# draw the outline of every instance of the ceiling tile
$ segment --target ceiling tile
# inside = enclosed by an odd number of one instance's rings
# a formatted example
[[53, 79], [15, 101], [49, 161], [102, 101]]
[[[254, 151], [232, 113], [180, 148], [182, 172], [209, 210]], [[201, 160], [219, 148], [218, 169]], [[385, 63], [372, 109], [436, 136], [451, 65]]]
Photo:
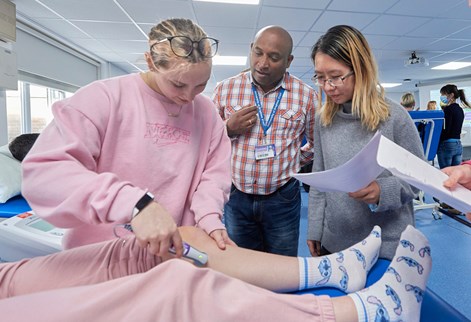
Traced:
[[331, 11], [327, 12], [324, 12], [320, 17], [315, 23], [311, 30], [312, 31], [325, 32], [330, 28], [336, 25], [348, 24], [360, 30], [361, 30], [373, 21], [378, 18], [379, 14], [362, 13], [358, 13], [338, 12]]
[[275, 7], [263, 7], [260, 16], [258, 26], [259, 28], [270, 25], [279, 25], [287, 29], [292, 30], [309, 30], [313, 22], [318, 18], [322, 11], [317, 10], [305, 9], [287, 9]]
[[33, 1], [24, 2], [26, 1], [13, 1], [16, 6], [17, 13], [31, 19], [43, 18], [50, 19], [55, 19], [60, 18], [56, 14], [37, 2]]
[[318, 0], [314, 1], [298, 0], [264, 0], [263, 3], [264, 6], [275, 6], [287, 8], [291, 8], [312, 9], [325, 9], [329, 3], [331, 1], [329, 0]]
[[221, 41], [221, 43], [234, 44], [244, 44], [246, 45], [248, 41], [252, 39], [256, 32], [255, 28], [240, 28], [218, 27], [214, 27], [202, 25], [203, 28], [208, 35], [217, 39]]
[[[131, 17], [136, 23], [145, 23], [153, 25], [157, 24], [159, 21], [170, 18], [179, 17], [192, 19], [194, 20], [198, 18], [195, 16], [192, 5], [192, 1], [168, 0], [116, 0], [119, 4]], [[94, 0], [98, 2], [99, 0]]]
[[380, 0], [382, 1], [374, 0], [347, 0], [349, 1], [341, 0], [333, 0], [329, 6], [327, 10], [342, 11], [350, 12], [377, 13], [384, 13], [388, 9], [392, 7], [398, 0]]
[[401, 0], [396, 3], [392, 8], [387, 11], [388, 14], [399, 14], [401, 15], [408, 14], [411, 16], [434, 17], [441, 16], [442, 13], [450, 10], [457, 5], [464, 2], [463, 0], [448, 0], [444, 1], [436, 0], [413, 0], [415, 1], [407, 0]]
[[384, 35], [401, 36], [410, 32], [416, 29], [420, 26], [429, 21], [429, 18], [424, 18], [404, 16], [399, 17], [392, 15], [382, 15], [366, 27], [361, 31], [368, 34]]
[[400, 50], [413, 51], [417, 51], [421, 49], [427, 48], [429, 44], [433, 43], [436, 39], [430, 38], [408, 37], [399, 37], [395, 39], [397, 40], [393, 40], [389, 43], [388, 44], [388, 48], [392, 50]]
[[396, 40], [400, 38], [396, 36], [376, 35], [364, 34], [364, 35], [372, 49], [390, 49], [388, 48], [387, 48], [389, 43], [394, 42], [392, 41]]
[[207, 26], [218, 27], [255, 28], [259, 9], [258, 6], [243, 6], [231, 4], [225, 4], [201, 2], [195, 2], [193, 3], [196, 18], [199, 24]]
[[[73, 47], [81, 48], [92, 57], [100, 57], [128, 73], [147, 69], [142, 53], [147, 49], [147, 33], [158, 21], [171, 17], [180, 17], [192, 19], [205, 29], [208, 34], [220, 40], [220, 53], [226, 55], [245, 55], [249, 53], [250, 44], [259, 28], [272, 24], [281, 25], [289, 31], [294, 43], [293, 53], [295, 57], [289, 72], [309, 82], [313, 67], [309, 56], [311, 47], [328, 28], [336, 24], [351, 24], [362, 31], [373, 49], [379, 67], [381, 82], [413, 78], [418, 81], [446, 77], [451, 78], [471, 74], [469, 69], [453, 71], [437, 71], [427, 68], [418, 70], [404, 67], [404, 61], [413, 49], [429, 58], [431, 66], [450, 60], [471, 60], [471, 11], [467, 0], [327, 0], [263, 0], [258, 6], [195, 2], [191, 0], [14, 0], [17, 7], [17, 18], [26, 24], [34, 26]], [[206, 92], [212, 91], [216, 82], [239, 73], [246, 66], [215, 66]], [[403, 91], [408, 88], [414, 90], [414, 83], [394, 90]]]
[[457, 50], [461, 48], [465, 48], [469, 45], [469, 41], [467, 40], [442, 39], [439, 41], [433, 42], [423, 47], [423, 49], [428, 50], [440, 51], [445, 52], [449, 52]]
[[127, 40], [141, 40], [146, 39], [144, 35], [137, 29], [135, 25], [131, 23], [111, 22], [92, 22], [76, 21], [72, 21], [72, 23], [82, 30], [96, 39], [104, 39]]
[[[465, 21], [461, 20], [455, 20], [434, 18], [425, 23], [414, 30], [410, 31], [407, 35], [417, 37], [428, 37], [432, 35], [437, 38], [441, 38], [455, 33], [460, 30], [466, 29], [470, 26], [470, 22]], [[471, 39], [471, 32], [468, 30], [466, 34], [467, 39]]]
[[[111, 1], [81, 0], [38, 0], [43, 4], [52, 9], [58, 14], [66, 19], [88, 20], [103, 21], [108, 21], [125, 22], [129, 20], [122, 11]], [[106, 12], [106, 15], [102, 14]]]

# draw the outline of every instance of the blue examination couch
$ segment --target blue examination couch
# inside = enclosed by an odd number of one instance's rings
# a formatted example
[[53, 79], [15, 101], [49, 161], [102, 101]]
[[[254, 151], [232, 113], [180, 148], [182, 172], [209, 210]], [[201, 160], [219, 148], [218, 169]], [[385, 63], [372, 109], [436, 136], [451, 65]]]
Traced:
[[[421, 310], [421, 322], [456, 322], [469, 321], [468, 319], [432, 291], [427, 288], [425, 294]], [[379, 259], [370, 272], [367, 281], [367, 286], [374, 284], [378, 280], [379, 280], [386, 270], [390, 262], [387, 260]], [[321, 288], [295, 292], [295, 294], [304, 294], [327, 295], [333, 297], [345, 295], [345, 293], [337, 289], [326, 287]]]
[[24, 198], [20, 195], [14, 197], [10, 199], [5, 203], [0, 203], [0, 220], [3, 218], [9, 218], [27, 211], [31, 210], [31, 208]]
[[[444, 124], [444, 112], [441, 110], [434, 110], [432, 111], [410, 111], [409, 113], [417, 128], [423, 144], [423, 149], [426, 161], [433, 163], [438, 149], [441, 134]], [[418, 200], [414, 200], [414, 210], [429, 209], [433, 209], [432, 214], [434, 218], [441, 219], [441, 215], [438, 210], [440, 205], [436, 202], [428, 203], [425, 202], [425, 195], [423, 191], [420, 191]]]
[[429, 111], [410, 111], [409, 113], [414, 122], [418, 128], [421, 138], [423, 142], [424, 153], [427, 161], [433, 161], [437, 152], [438, 147], [441, 134], [444, 122], [444, 112], [441, 110], [433, 110]]

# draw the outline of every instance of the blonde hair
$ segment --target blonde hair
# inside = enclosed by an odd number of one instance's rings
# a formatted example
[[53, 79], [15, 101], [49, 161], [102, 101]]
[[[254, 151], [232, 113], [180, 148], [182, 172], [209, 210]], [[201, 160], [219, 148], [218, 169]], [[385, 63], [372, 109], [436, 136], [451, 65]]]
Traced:
[[[359, 116], [363, 126], [372, 131], [376, 130], [381, 122], [385, 121], [389, 116], [389, 107], [386, 101], [383, 88], [378, 81], [377, 65], [369, 45], [361, 32], [353, 27], [344, 25], [339, 25], [331, 28], [320, 38], [312, 48], [311, 57], [313, 63], [318, 52], [325, 54], [349, 67], [353, 70], [355, 78], [354, 90], [352, 102], [352, 114]], [[340, 107], [335, 103], [326, 94], [326, 102], [320, 111], [320, 119], [323, 126], [327, 126], [331, 124], [334, 117]]]
[[407, 108], [411, 108], [415, 107], [415, 99], [413, 94], [409, 92], [402, 95], [400, 103], [403, 107]]
[[[162, 21], [151, 29], [148, 35], [149, 37], [149, 45], [151, 46], [155, 44], [155, 43], [168, 37], [177, 36], [186, 36], [195, 41], [207, 36], [201, 27], [189, 19], [179, 18], [173, 18]], [[160, 67], [167, 68], [171, 60], [179, 59], [187, 62], [194, 63], [211, 60], [211, 58], [204, 57], [198, 50], [193, 50], [191, 54], [187, 57], [179, 57], [174, 54], [170, 46], [170, 41], [165, 41], [154, 46], [150, 53], [153, 61], [156, 67]]]
[[436, 110], [437, 102], [433, 100], [431, 102], [430, 100], [427, 104], [427, 110]]

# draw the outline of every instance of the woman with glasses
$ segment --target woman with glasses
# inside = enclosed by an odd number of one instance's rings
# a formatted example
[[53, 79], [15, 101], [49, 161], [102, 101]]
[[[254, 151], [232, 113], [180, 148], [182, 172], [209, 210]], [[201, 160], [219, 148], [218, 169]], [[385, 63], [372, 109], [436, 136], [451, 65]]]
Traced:
[[[407, 111], [400, 105], [386, 98], [383, 87], [379, 83], [376, 64], [371, 50], [364, 36], [356, 29], [349, 26], [341, 25], [330, 28], [313, 46], [311, 55], [315, 72], [314, 81], [325, 98], [325, 103], [316, 115], [314, 131], [314, 150], [313, 171], [324, 171], [343, 165], [359, 152], [369, 141], [378, 130], [383, 135], [419, 157], [424, 158], [422, 145], [415, 126]], [[376, 225], [382, 226], [383, 234], [383, 243], [381, 248], [380, 257], [389, 259], [393, 257], [402, 230], [408, 225], [414, 225], [413, 200], [419, 191], [385, 170], [372, 182], [361, 190], [348, 193], [338, 192], [321, 192], [311, 186], [309, 200], [308, 245], [313, 256], [339, 251], [358, 242], [363, 234], [369, 231]]]
[[210, 235], [221, 249], [231, 242], [221, 221], [223, 205], [227, 200], [231, 182], [230, 171], [230, 141], [225, 132], [225, 127], [210, 99], [201, 94], [210, 78], [213, 56], [217, 53], [218, 41], [207, 36], [199, 26], [187, 19], [168, 19], [151, 28], [148, 41], [150, 50], [144, 54], [149, 71], [94, 82], [76, 92], [73, 96], [53, 105], [54, 120], [41, 134], [23, 164], [23, 194], [36, 213], [57, 227], [69, 228], [64, 239], [64, 248], [69, 248], [114, 238], [113, 229], [116, 225], [129, 223], [140, 245], [148, 248], [152, 254], [164, 255], [173, 244], [179, 257], [182, 253], [182, 241], [176, 226], [196, 225]]

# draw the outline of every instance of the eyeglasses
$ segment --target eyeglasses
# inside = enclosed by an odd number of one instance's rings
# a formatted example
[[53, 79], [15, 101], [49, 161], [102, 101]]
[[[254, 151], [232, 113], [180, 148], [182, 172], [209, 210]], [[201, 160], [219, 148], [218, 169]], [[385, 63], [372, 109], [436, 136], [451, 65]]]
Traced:
[[324, 79], [323, 77], [319, 77], [315, 74], [312, 78], [312, 80], [316, 86], [324, 87], [326, 83], [327, 82], [331, 87], [335, 87], [343, 85], [346, 78], [354, 74], [354, 73], [355, 72], [351, 71], [350, 72], [343, 76], [333, 77], [334, 78]]
[[204, 37], [197, 41], [194, 41], [190, 38], [186, 36], [170, 36], [172, 37], [167, 37], [151, 45], [150, 50], [154, 52], [154, 46], [163, 42], [168, 41], [173, 52], [176, 56], [182, 57], [186, 57], [190, 56], [195, 48], [196, 48], [201, 55], [206, 58], [211, 58], [217, 53], [219, 40], [212, 38], [208, 37]]

